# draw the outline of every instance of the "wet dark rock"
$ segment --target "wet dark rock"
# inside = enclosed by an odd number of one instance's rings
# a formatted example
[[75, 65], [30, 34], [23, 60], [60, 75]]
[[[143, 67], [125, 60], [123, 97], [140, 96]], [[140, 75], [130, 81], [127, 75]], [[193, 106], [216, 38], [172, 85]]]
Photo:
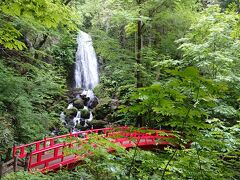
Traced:
[[89, 97], [86, 97], [86, 95], [82, 95], [80, 96], [83, 101], [85, 106], [87, 106], [88, 103], [90, 99]]
[[89, 108], [92, 109], [96, 107], [99, 103], [98, 99], [95, 95], [93, 98], [89, 100], [88, 105]]
[[74, 123], [75, 122], [71, 121], [68, 123], [70, 126], [70, 127], [74, 127]]
[[82, 126], [86, 125], [85, 124], [85, 121], [81, 121], [80, 124]]
[[82, 131], [87, 130], [88, 127], [84, 127], [84, 123], [82, 126], [82, 124], [78, 124], [78, 126], [77, 124], [75, 128]]
[[78, 99], [77, 99], [73, 102], [73, 106], [77, 108], [78, 109], [83, 109], [84, 107], [84, 101], [80, 98]]
[[66, 126], [67, 129], [72, 130], [70, 129], [74, 128], [74, 124], [72, 120], [70, 120]]

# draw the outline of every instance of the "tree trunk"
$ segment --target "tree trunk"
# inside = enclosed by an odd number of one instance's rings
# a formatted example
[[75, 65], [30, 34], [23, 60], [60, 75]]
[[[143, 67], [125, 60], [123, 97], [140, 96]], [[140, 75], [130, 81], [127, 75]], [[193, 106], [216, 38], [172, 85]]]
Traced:
[[120, 43], [122, 48], [126, 48], [126, 43], [127, 45], [126, 41], [126, 38], [124, 26], [121, 26], [119, 35]]
[[[142, 20], [140, 19], [141, 11], [140, 9], [139, 14], [139, 19], [137, 23], [137, 39], [136, 60], [137, 65], [140, 65], [142, 60], [142, 56], [141, 52], [142, 48]], [[141, 73], [139, 69], [139, 67], [136, 72], [136, 87], [138, 88], [142, 87]], [[137, 1], [138, 5], [142, 4], [141, 3], [141, 0]]]
[[[142, 43], [142, 29], [143, 25], [140, 15], [141, 17], [141, 10], [139, 10], [139, 19], [137, 23], [137, 40], [136, 57], [136, 61], [137, 65], [141, 65], [142, 59], [142, 52], [141, 54], [143, 44]], [[136, 75], [136, 87], [139, 88], [143, 86], [142, 82], [141, 73], [139, 69], [140, 68], [137, 68]], [[143, 126], [143, 120], [142, 116], [138, 116], [136, 119], [136, 126], [139, 127]], [[139, 8], [142, 2], [142, 0], [137, 0], [137, 1]]]

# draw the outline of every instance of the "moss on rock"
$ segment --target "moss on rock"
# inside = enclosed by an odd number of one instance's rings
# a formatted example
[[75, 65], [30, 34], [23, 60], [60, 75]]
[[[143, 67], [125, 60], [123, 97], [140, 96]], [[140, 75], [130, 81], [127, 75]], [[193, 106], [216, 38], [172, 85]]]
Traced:
[[74, 107], [70, 109], [66, 109], [64, 112], [66, 116], [66, 118], [73, 118], [77, 115], [78, 109]]
[[82, 109], [84, 110], [81, 110], [81, 117], [85, 119], [89, 119], [90, 117], [90, 111], [86, 109]]
[[83, 109], [84, 107], [84, 101], [81, 99], [77, 99], [73, 102], [73, 106], [77, 108], [78, 109]]
[[106, 99], [101, 99], [100, 103], [98, 104], [94, 110], [94, 117], [98, 120], [104, 119], [107, 115], [111, 113], [112, 109], [111, 111], [111, 99], [109, 98], [104, 98]]

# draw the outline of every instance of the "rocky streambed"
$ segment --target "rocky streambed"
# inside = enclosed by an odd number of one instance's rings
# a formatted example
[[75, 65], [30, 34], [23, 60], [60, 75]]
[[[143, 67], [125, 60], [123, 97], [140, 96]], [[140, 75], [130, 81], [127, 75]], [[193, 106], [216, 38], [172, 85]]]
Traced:
[[67, 129], [71, 132], [76, 132], [89, 129], [92, 128], [101, 128], [105, 127], [111, 122], [112, 112], [116, 109], [118, 105], [116, 101], [117, 100], [109, 99], [103, 99], [99, 100], [94, 94], [92, 90], [73, 90], [69, 95], [68, 103], [69, 103], [68, 107], [61, 112], [60, 117], [61, 122], [62, 122]]

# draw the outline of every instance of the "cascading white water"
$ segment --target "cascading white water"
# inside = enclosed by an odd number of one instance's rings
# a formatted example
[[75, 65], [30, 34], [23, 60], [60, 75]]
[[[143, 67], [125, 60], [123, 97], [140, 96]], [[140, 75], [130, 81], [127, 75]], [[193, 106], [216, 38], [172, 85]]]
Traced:
[[97, 59], [95, 51], [92, 44], [92, 40], [91, 36], [84, 32], [80, 31], [80, 32], [77, 38], [78, 48], [76, 54], [75, 76], [75, 88], [81, 88], [85, 90], [92, 90], [98, 83], [99, 82], [98, 71]]
[[75, 127], [79, 122], [80, 124], [81, 118], [81, 111], [78, 111], [76, 117], [75, 116], [73, 120], [74, 126]]
[[61, 112], [60, 117], [60, 119], [62, 123], [66, 123], [65, 119], [66, 117], [64, 113], [65, 112]]
[[70, 103], [67, 108], [68, 109], [72, 109], [74, 107], [73, 104], [74, 103]]
[[[93, 92], [93, 88], [99, 83], [98, 68], [97, 59], [95, 51], [92, 44], [92, 40], [91, 36], [84, 32], [80, 31], [80, 32], [77, 38], [78, 48], [77, 47], [75, 66], [74, 76], [75, 80], [75, 88], [81, 88], [82, 92], [80, 96], [79, 93], [76, 97], [77, 99], [81, 99], [81, 97], [84, 102], [84, 98], [89, 100], [88, 101], [86, 105], [83, 109], [86, 110], [90, 111], [90, 117], [87, 119], [82, 118], [81, 115], [81, 111], [78, 111], [76, 115], [73, 119], [70, 120], [71, 123], [68, 122], [68, 124], [72, 124], [71, 127], [72, 125], [71, 131], [75, 132], [76, 131], [77, 132], [76, 126], [79, 124], [84, 123], [83, 127], [88, 127], [88, 126], [87, 122], [91, 122], [93, 119], [93, 115], [91, 111], [91, 109], [97, 105], [98, 104], [98, 100], [96, 96], [95, 96]], [[60, 116], [60, 120], [64, 123], [66, 115], [62, 112]], [[75, 103], [70, 103], [67, 108], [67, 109], [71, 109], [76, 108], [74, 104]]]

